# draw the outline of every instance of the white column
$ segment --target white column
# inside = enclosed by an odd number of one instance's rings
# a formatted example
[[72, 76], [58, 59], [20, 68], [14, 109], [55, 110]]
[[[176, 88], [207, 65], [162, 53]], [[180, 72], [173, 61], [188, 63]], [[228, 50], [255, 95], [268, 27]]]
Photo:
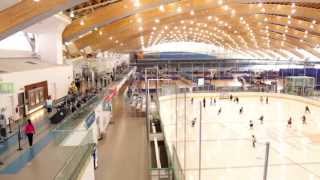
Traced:
[[25, 30], [26, 32], [30, 32], [36, 34], [36, 52], [40, 57], [42, 61], [45, 61], [52, 64], [63, 64], [63, 45], [62, 34], [65, 28], [70, 22], [68, 18], [64, 16], [59, 14], [60, 15], [55, 15], [48, 18], [30, 27]]

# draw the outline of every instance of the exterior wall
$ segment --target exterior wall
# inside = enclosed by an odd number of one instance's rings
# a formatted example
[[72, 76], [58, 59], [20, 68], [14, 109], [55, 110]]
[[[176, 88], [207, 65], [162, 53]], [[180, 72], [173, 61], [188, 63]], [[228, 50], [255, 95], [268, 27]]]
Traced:
[[10, 82], [14, 83], [16, 92], [12, 94], [0, 94], [0, 107], [6, 107], [6, 113], [7, 117], [15, 114], [15, 108], [18, 103], [18, 92], [24, 92], [24, 87], [27, 85], [36, 83], [44, 81], [48, 81], [48, 94], [54, 99], [58, 99], [65, 96], [68, 92], [68, 88], [73, 79], [73, 73], [72, 66], [59, 66], [50, 68], [42, 69], [38, 69], [31, 71], [16, 72], [4, 74], [0, 74], [0, 78], [4, 82]]

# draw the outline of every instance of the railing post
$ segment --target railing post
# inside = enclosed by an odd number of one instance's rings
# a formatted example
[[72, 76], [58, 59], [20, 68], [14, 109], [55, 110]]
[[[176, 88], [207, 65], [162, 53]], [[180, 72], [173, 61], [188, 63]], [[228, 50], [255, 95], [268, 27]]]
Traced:
[[263, 180], [267, 180], [268, 167], [269, 155], [270, 144], [268, 141], [266, 144], [265, 160], [264, 169], [264, 173]]
[[175, 106], [176, 111], [175, 115], [177, 116], [175, 118], [176, 122], [176, 150], [178, 150], [178, 101], [177, 103], [178, 99], [177, 95], [178, 97], [177, 87], [175, 84], [175, 95], [176, 103], [175, 104], [176, 108]]
[[201, 164], [202, 155], [201, 157], [202, 146], [201, 148], [202, 144], [201, 145], [202, 137], [202, 106], [201, 102], [199, 103], [200, 107], [200, 112], [199, 127], [199, 180], [201, 180], [201, 167], [202, 169]]
[[17, 134], [18, 138], [18, 149], [16, 150], [20, 151], [24, 149], [21, 147], [21, 138], [22, 140], [21, 133], [21, 126], [19, 122], [18, 129], [18, 136]]
[[186, 96], [186, 92], [184, 92], [184, 117], [185, 121], [184, 126], [184, 169], [186, 169], [186, 163], [187, 165], [186, 160], [186, 148], [187, 148], [186, 144], [187, 138], [186, 140], [187, 135], [186, 137], [187, 130], [186, 132], [187, 126], [187, 122], [186, 107], [187, 107], [186, 102], [187, 101], [186, 98], [187, 98]]

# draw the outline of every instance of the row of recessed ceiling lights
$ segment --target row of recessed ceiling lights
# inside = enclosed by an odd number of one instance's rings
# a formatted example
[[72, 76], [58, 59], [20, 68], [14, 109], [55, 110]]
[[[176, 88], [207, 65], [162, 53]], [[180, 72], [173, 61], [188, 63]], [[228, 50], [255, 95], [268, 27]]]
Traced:
[[[223, 9], [227, 11], [228, 9], [229, 11], [229, 6], [225, 5], [224, 7], [223, 5]], [[159, 7], [160, 11], [164, 11], [164, 7], [162, 5]], [[249, 28], [250, 31], [249, 31], [251, 34], [252, 37], [253, 35], [253, 39], [255, 39], [254, 35], [252, 33], [252, 30]], [[194, 15], [194, 11], [192, 9], [190, 12], [191, 15]], [[139, 29], [139, 31], [143, 31], [143, 27], [140, 26]], [[141, 24], [142, 20], [140, 17], [138, 20], [139, 24], [140, 22]], [[212, 16], [208, 16], [208, 20], [211, 20], [212, 18]], [[158, 19], [156, 19], [155, 22], [158, 23], [161, 21]], [[233, 13], [231, 14], [235, 14], [235, 10], [230, 11]], [[181, 9], [179, 6], [177, 11], [181, 11]], [[222, 4], [223, 1], [219, 1], [219, 4]], [[157, 28], [153, 27], [153, 31], [154, 30]], [[229, 25], [229, 29], [231, 29], [230, 27]], [[256, 41], [255, 44], [257, 44]], [[220, 23], [223, 21], [219, 22]]]
[[[188, 27], [189, 31], [188, 34], [190, 34], [190, 33], [198, 36], [199, 35], [201, 37], [209, 38], [209, 35], [203, 35], [201, 34], [205, 32], [209, 33], [209, 31], [200, 30], [198, 29], [200, 28], [195, 28], [196, 32], [197, 30], [201, 33], [194, 33], [190, 31], [193, 29], [189, 28]], [[233, 43], [234, 44], [236, 44], [236, 46], [240, 46], [231, 38], [231, 36], [226, 34], [225, 32], [221, 32], [223, 35], [230, 39]], [[166, 38], [170, 37], [171, 39], [173, 34], [174, 37], [175, 35], [171, 30], [170, 33], [166, 35]], [[177, 30], [179, 28], [176, 26], [175, 25], [174, 29], [178, 31], [175, 33], [179, 34], [181, 33], [180, 30]], [[214, 36], [216, 35], [210, 32], [211, 37], [213, 34]], [[165, 26], [165, 30], [169, 29], [167, 28], [169, 27]], [[224, 41], [223, 39], [219, 38], [217, 39], [221, 39], [219, 40]], [[150, 39], [151, 37], [152, 39], [152, 35], [153, 33], [152, 31]], [[188, 32], [183, 31], [184, 34]], [[200, 25], [200, 23], [197, 23], [197, 25]], [[185, 30], [187, 28], [181, 28]], [[161, 34], [163, 34], [162, 32], [164, 31], [161, 31]], [[215, 29], [217, 30], [216, 27]], [[158, 39], [160, 38], [155, 38]], [[170, 34], [172, 35], [169, 35]], [[150, 44], [150, 41], [149, 42]]]
[[[164, 7], [162, 4], [159, 8], [160, 11], [165, 11]], [[223, 8], [225, 9], [223, 10], [229, 10], [229, 8], [226, 4]], [[177, 9], [177, 12], [181, 12], [182, 10], [181, 6], [180, 8], [179, 6]], [[194, 11], [192, 9], [190, 12], [191, 15], [194, 15]], [[161, 21], [159, 19], [155, 19], [155, 22], [158, 23]], [[84, 21], [82, 19], [80, 22], [81, 25], [84, 25]], [[138, 22], [140, 22], [141, 24], [142, 20], [141, 17], [140, 19], [139, 17]], [[293, 10], [290, 12], [293, 14], [297, 11]], [[141, 31], [144, 29], [141, 27], [139, 27], [139, 31]], [[295, 4], [293, 3], [291, 7], [294, 8], [295, 8]], [[311, 22], [314, 24], [316, 24], [315, 20]], [[153, 26], [153, 30], [155, 30], [158, 28], [154, 27]], [[263, 5], [259, 3], [260, 8]], [[99, 34], [102, 35], [102, 33], [100, 30]], [[222, 1], [217, 2], [221, 4], [221, 2], [224, 2]], [[209, 15], [208, 19], [211, 19]], [[252, 29], [250, 32], [252, 33]], [[232, 12], [234, 12], [233, 10]], [[289, 17], [291, 17], [290, 15]], [[290, 22], [289, 24], [291, 24]], [[254, 37], [253, 39], [255, 39]]]
[[[162, 5], [159, 6], [160, 11], [164, 11], [164, 6]], [[229, 10], [229, 6], [225, 5], [223, 7], [224, 10]], [[84, 25], [84, 21], [82, 18], [80, 21], [80, 25], [84, 26], [82, 25]], [[177, 9], [178, 12], [181, 12], [182, 10], [181, 6], [180, 8], [179, 6]], [[142, 19], [140, 18], [139, 17], [137, 21], [140, 23], [142, 22]], [[192, 9], [190, 12], [191, 15], [194, 15], [194, 11]], [[159, 19], [155, 19], [155, 22], [158, 23], [161, 21]], [[217, 1], [219, 2], [217, 3], [222, 5], [223, 3], [223, 1]], [[75, 17], [74, 16], [73, 12], [72, 11], [70, 15], [71, 16]], [[139, 30], [141, 31], [144, 29], [141, 27], [139, 27]], [[259, 7], [262, 7], [262, 3], [259, 3]], [[292, 7], [295, 7], [295, 4], [293, 3]], [[135, 1], [135, 3], [138, 2], [140, 1]], [[210, 15], [208, 18], [210, 19]]]

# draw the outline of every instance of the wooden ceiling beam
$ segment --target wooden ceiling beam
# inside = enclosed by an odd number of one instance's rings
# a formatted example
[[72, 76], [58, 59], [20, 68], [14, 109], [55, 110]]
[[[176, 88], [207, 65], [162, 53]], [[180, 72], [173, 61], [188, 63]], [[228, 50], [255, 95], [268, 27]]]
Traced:
[[[226, 10], [217, 5], [217, 3], [213, 3], [210, 1], [200, 0], [194, 1], [186, 3], [185, 1], [171, 3], [165, 6], [165, 12], [161, 12], [157, 7], [152, 10], [140, 12], [138, 11], [133, 15], [144, 17], [143, 13], [149, 13], [148, 17], [142, 19], [151, 18], [161, 18], [161, 17], [172, 13], [179, 14], [182, 16], [190, 16], [189, 13], [191, 9], [195, 9], [195, 13], [200, 13], [212, 14], [216, 16], [230, 15], [230, 10]], [[117, 18], [113, 16], [112, 21], [110, 21], [110, 16], [99, 16], [98, 13], [96, 17], [94, 12], [91, 19], [85, 17], [82, 19], [88, 22], [83, 26], [80, 25], [80, 19], [72, 23], [66, 30], [64, 34], [64, 39], [68, 41], [77, 37], [82, 34], [94, 29], [96, 27], [103, 27], [107, 25], [112, 25], [116, 22], [125, 18]], [[257, 14], [272, 14], [277, 15], [284, 16], [292, 14], [292, 9], [290, 5], [265, 4], [263, 7], [264, 11], [256, 4], [237, 4], [233, 3], [228, 6], [227, 5], [228, 9], [234, 9], [237, 17], [242, 16], [249, 16]], [[319, 16], [320, 12], [316, 9], [303, 7], [295, 7], [295, 11], [294, 16], [299, 17], [303, 17], [311, 19], [320, 20]], [[182, 8], [181, 12], [177, 12], [177, 6]], [[205, 9], [201, 9], [204, 5]], [[130, 16], [125, 17], [130, 19]], [[155, 14], [152, 16], [149, 14]]]
[[30, 26], [55, 14], [68, 8], [69, 8], [86, 0], [47, 0], [36, 2], [32, 0], [24, 0], [19, 3], [15, 5], [0, 12], [0, 40], [1, 40], [9, 36]]

